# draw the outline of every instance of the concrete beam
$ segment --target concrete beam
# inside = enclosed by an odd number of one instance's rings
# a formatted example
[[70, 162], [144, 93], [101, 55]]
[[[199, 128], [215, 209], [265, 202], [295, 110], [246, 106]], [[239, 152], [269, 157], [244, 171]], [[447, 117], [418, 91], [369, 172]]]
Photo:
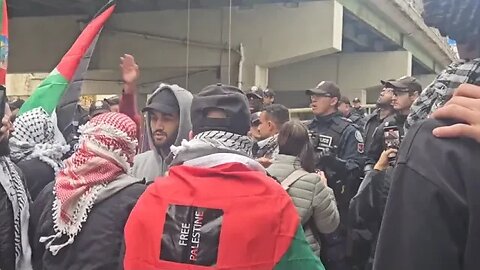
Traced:
[[[340, 51], [342, 44], [343, 14], [343, 8], [338, 2], [332, 0], [328, 1], [301, 2], [297, 8], [288, 8], [281, 4], [256, 5], [254, 9], [244, 10], [236, 10], [233, 14], [232, 33], [235, 44], [243, 43], [248, 53], [247, 61], [261, 66], [272, 67], [291, 63]], [[228, 27], [224, 31], [224, 36], [228, 35]]]
[[[412, 57], [411, 53], [403, 51], [398, 51], [394, 52], [356, 53], [344, 53], [326, 56], [270, 69], [269, 74], [269, 86], [276, 91], [287, 91], [294, 90], [301, 91], [313, 87], [319, 82], [323, 80], [328, 80], [336, 82], [339, 86], [344, 94], [352, 98], [360, 96], [362, 90], [373, 85], [377, 85], [381, 79], [397, 78], [407, 75], [411, 75]], [[303, 99], [303, 92], [297, 96]]]
[[[341, 37], [343, 9], [335, 0], [303, 3], [297, 8], [288, 8], [280, 4], [262, 4], [246, 10], [237, 9], [233, 11], [231, 26], [228, 9], [192, 9], [190, 15], [190, 35], [187, 34], [188, 18], [186, 10], [170, 10], [151, 12], [115, 14], [108, 23], [99, 41], [89, 69], [117, 69], [119, 57], [125, 53], [134, 54], [142, 68], [179, 68], [188, 65], [192, 67], [219, 67], [228, 64], [229, 34], [231, 29], [231, 42], [230, 64], [237, 66], [240, 59], [238, 51], [240, 43], [244, 43], [246, 52], [245, 63], [252, 65], [258, 65], [268, 67], [302, 60], [335, 52], [341, 50]], [[82, 17], [62, 16], [64, 17], [42, 17], [14, 18], [11, 23], [11, 46], [9, 71], [13, 73], [42, 72], [50, 72], [80, 33]], [[187, 62], [187, 40], [189, 40], [189, 58]], [[250, 79], [253, 84], [254, 77]]]
[[[359, 18], [367, 23], [376, 30], [405, 49], [409, 51], [427, 67], [434, 72], [439, 66], [443, 68], [450, 63], [453, 58], [453, 54], [447, 50], [439, 37], [436, 37], [432, 30], [426, 27], [418, 14], [411, 14], [414, 12], [406, 12], [406, 1], [393, 0], [395, 1], [377, 0], [369, 0], [370, 5], [366, 1], [350, 0], [337, 0], [346, 8]], [[402, 6], [397, 3], [405, 2]], [[388, 4], [389, 9], [385, 8]], [[402, 23], [398, 24], [399, 20]]]

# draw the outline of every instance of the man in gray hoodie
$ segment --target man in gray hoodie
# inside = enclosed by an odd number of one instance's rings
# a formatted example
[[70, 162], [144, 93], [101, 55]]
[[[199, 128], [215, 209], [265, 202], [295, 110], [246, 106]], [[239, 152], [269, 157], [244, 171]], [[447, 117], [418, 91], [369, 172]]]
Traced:
[[164, 175], [172, 158], [170, 147], [173, 145], [179, 146], [183, 139], [188, 139], [188, 135], [191, 129], [190, 114], [190, 109], [193, 96], [190, 92], [176, 85], [161, 84], [158, 88], [147, 101], [147, 106], [142, 110], [146, 115], [146, 126], [144, 135], [148, 141], [150, 149], [151, 150], [135, 156], [132, 172], [133, 176], [151, 182], [157, 177]]

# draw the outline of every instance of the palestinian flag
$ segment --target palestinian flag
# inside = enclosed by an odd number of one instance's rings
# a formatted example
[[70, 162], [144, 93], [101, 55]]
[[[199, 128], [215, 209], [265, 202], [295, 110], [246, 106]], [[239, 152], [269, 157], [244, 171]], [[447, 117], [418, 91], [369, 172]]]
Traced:
[[[111, 0], [95, 15], [74, 43], [70, 49], [64, 56], [56, 67], [34, 91], [21, 108], [18, 114], [22, 114], [34, 108], [41, 107], [54, 118], [56, 123], [56, 109], [63, 123], [71, 122], [74, 118], [65, 117], [64, 106], [74, 103], [76, 105], [79, 99], [81, 92], [81, 87], [84, 76], [88, 68], [90, 60], [92, 54], [101, 31], [107, 21], [114, 11], [115, 7], [115, 1]], [[63, 131], [63, 126], [58, 128]], [[65, 100], [65, 102], [60, 101]]]
[[1, 22], [0, 45], [0, 85], [6, 85], [6, 77], [8, 62], [8, 17], [6, 0], [1, 0]]
[[[261, 172], [249, 170], [239, 159], [238, 163], [227, 163], [210, 168], [183, 166], [175, 166], [171, 168], [167, 177], [161, 178], [152, 183], [140, 197], [132, 211], [125, 226], [125, 241], [126, 249], [124, 261], [124, 270], [144, 269], [195, 270], [219, 269], [227, 270], [325, 270], [319, 258], [315, 256], [305, 238], [297, 211], [289, 196], [278, 183]], [[240, 157], [234, 154], [230, 159]]]

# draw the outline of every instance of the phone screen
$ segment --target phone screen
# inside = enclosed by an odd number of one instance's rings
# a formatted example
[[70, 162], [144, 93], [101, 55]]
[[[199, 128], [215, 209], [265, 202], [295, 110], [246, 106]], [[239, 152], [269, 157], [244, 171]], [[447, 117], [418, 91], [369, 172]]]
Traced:
[[386, 149], [394, 148], [397, 149], [400, 147], [400, 133], [397, 127], [389, 127], [384, 129], [384, 136]]

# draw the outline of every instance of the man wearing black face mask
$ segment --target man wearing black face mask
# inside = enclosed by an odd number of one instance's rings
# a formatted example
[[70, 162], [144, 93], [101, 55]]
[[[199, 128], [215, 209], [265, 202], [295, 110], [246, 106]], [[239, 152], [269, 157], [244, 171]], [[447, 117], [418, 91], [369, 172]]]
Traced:
[[250, 112], [252, 114], [263, 110], [263, 99], [264, 91], [258, 87], [257, 86], [253, 86], [250, 90], [246, 91], [246, 95], [248, 99]]
[[31, 269], [31, 251], [28, 239], [28, 226], [29, 196], [20, 169], [12, 163], [9, 157], [10, 152], [8, 139], [12, 128], [12, 123], [10, 122], [11, 112], [7, 103], [0, 131], [0, 269], [4, 270], [27, 269]]

